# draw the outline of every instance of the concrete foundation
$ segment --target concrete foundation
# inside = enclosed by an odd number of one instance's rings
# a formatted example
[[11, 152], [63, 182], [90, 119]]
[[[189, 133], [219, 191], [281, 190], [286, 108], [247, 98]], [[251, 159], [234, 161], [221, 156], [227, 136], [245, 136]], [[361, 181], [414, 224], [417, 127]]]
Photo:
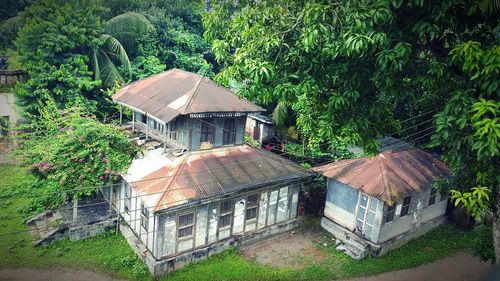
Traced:
[[391, 250], [399, 247], [411, 240], [423, 235], [432, 229], [447, 221], [445, 216], [440, 216], [425, 223], [400, 235], [379, 243], [374, 243], [354, 233], [325, 217], [321, 218], [321, 226], [330, 233], [338, 240], [340, 244], [337, 249], [343, 251], [354, 259], [362, 259], [369, 255], [376, 256], [380, 256], [385, 254]]
[[232, 246], [236, 247], [249, 244], [254, 243], [268, 237], [288, 231], [298, 226], [298, 220], [296, 218], [248, 233], [241, 235], [234, 235], [226, 239], [182, 253], [177, 254], [174, 256], [156, 260], [147, 249], [138, 237], [137, 238], [127, 224], [121, 224], [119, 228], [129, 244], [139, 257], [143, 260], [154, 277], [158, 277], [172, 272], [186, 265], [206, 259], [208, 257], [221, 252]]

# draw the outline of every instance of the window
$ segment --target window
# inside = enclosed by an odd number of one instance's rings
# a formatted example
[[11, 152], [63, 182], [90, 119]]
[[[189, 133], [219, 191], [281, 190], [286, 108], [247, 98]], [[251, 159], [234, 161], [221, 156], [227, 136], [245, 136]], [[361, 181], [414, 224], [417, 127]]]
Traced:
[[204, 118], [206, 119], [201, 119], [201, 137], [200, 141], [203, 142], [214, 143], [215, 133], [215, 127], [211, 124], [213, 124], [213, 119], [211, 118]]
[[407, 196], [409, 197], [405, 197], [405, 199], [403, 199], [403, 207], [401, 207], [401, 217], [408, 215], [408, 211], [410, 208], [411, 196]]
[[431, 196], [429, 198], [429, 206], [431, 205], [435, 205], [433, 204], [436, 203], [436, 190], [433, 188], [431, 188]]
[[177, 139], [178, 127], [178, 119], [175, 119], [169, 123], [169, 129], [170, 139], [175, 140]]
[[146, 206], [142, 203], [141, 204], [141, 226], [146, 230], [148, 230], [149, 220], [149, 211]]
[[191, 236], [193, 235], [193, 231], [194, 213], [187, 213], [189, 214], [180, 215], [178, 218], [178, 238], [182, 238]]
[[396, 208], [396, 204], [395, 204], [391, 206], [387, 206], [385, 217], [385, 222], [387, 223], [393, 221]]
[[245, 221], [248, 221], [256, 218], [257, 214], [258, 196], [256, 193], [255, 195], [251, 195], [247, 197], [246, 212]]
[[129, 213], [131, 209], [131, 189], [130, 185], [126, 184], [125, 187], [125, 193], [124, 208], [126, 213]]
[[229, 227], [231, 224], [232, 219], [233, 203], [230, 201], [225, 201], [227, 202], [222, 202], [220, 205], [219, 227], [220, 228]]
[[224, 120], [223, 140], [223, 145], [235, 144], [235, 138], [236, 130], [235, 132], [236, 119], [234, 118], [228, 118]]

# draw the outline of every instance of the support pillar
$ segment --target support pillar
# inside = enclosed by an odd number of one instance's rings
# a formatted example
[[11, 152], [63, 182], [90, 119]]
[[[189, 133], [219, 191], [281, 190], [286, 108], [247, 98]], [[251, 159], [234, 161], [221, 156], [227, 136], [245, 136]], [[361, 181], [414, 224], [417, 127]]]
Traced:
[[73, 225], [76, 225], [78, 214], [78, 199], [76, 195], [74, 195], [73, 198], [73, 216], [72, 221]]
[[120, 123], [118, 124], [122, 125], [123, 115], [123, 106], [121, 105], [119, 105], [119, 113], [120, 113], [119, 117], [119, 121]]
[[134, 134], [135, 130], [135, 113], [133, 110], [132, 115], [132, 131]]

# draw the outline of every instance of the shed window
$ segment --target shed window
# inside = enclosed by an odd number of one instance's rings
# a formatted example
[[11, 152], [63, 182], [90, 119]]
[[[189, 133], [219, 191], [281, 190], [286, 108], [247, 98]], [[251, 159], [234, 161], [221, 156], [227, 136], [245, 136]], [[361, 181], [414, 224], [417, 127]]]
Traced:
[[175, 119], [169, 123], [169, 131], [170, 139], [175, 140], [177, 139], [178, 131], [178, 119]]
[[247, 200], [246, 209], [246, 213], [245, 220], [248, 221], [256, 218], [257, 214], [258, 196], [257, 194], [253, 195], [248, 196]]
[[235, 144], [235, 136], [236, 132], [235, 131], [236, 119], [234, 118], [228, 118], [224, 120], [223, 142], [223, 145]]
[[408, 213], [411, 200], [411, 196], [409, 196], [404, 198], [401, 211], [401, 215], [400, 215], [401, 217], [407, 215]]
[[131, 209], [131, 189], [130, 185], [126, 184], [125, 187], [125, 193], [124, 208], [126, 213], [129, 213]]
[[431, 191], [429, 201], [429, 206], [433, 205], [435, 203], [436, 197], [436, 190], [433, 188], [431, 188]]
[[201, 119], [201, 136], [200, 141], [203, 142], [214, 143], [215, 133], [215, 128], [213, 125], [213, 118], [204, 118], [206, 119]]
[[194, 215], [194, 213], [187, 213], [189, 214], [180, 215], [178, 218], [178, 238], [183, 238], [188, 237], [193, 235]]
[[146, 206], [142, 203], [141, 204], [141, 226], [146, 230], [148, 230], [149, 220], [149, 211]]
[[385, 217], [385, 222], [387, 223], [393, 221], [396, 208], [396, 204], [395, 204], [391, 206], [387, 206]]
[[230, 201], [225, 201], [227, 202], [222, 202], [220, 205], [219, 227], [220, 228], [229, 227], [231, 224], [232, 219], [232, 215], [233, 207], [232, 209], [233, 203]]

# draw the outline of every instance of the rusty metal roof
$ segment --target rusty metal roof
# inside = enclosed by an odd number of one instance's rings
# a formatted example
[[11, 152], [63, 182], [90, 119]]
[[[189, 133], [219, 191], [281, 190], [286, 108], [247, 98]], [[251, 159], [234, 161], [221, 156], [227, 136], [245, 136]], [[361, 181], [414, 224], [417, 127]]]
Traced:
[[425, 152], [411, 147], [407, 147], [398, 151], [389, 151], [381, 153], [372, 158], [366, 157], [345, 160], [313, 168], [313, 170], [359, 190], [369, 195], [380, 199], [391, 204], [396, 201], [415, 192], [419, 191], [424, 187], [430, 185], [433, 181], [439, 177], [449, 177], [450, 171], [444, 163]]
[[230, 90], [218, 85], [208, 78], [192, 73], [177, 69], [172, 69], [135, 82], [122, 88], [115, 93], [112, 98], [115, 101], [150, 114], [163, 121], [168, 122], [180, 115], [195, 113], [220, 112], [261, 112], [265, 110], [255, 105], [244, 99], [239, 98]]
[[150, 206], [155, 206], [155, 212], [198, 200], [210, 198], [268, 184], [273, 184], [285, 180], [294, 180], [310, 176], [313, 174], [298, 165], [273, 153], [244, 145], [240, 146], [207, 150], [203, 151], [189, 152], [170, 161], [165, 162], [166, 164], [144, 176], [131, 183], [132, 188], [141, 196], [153, 195], [147, 202]]

